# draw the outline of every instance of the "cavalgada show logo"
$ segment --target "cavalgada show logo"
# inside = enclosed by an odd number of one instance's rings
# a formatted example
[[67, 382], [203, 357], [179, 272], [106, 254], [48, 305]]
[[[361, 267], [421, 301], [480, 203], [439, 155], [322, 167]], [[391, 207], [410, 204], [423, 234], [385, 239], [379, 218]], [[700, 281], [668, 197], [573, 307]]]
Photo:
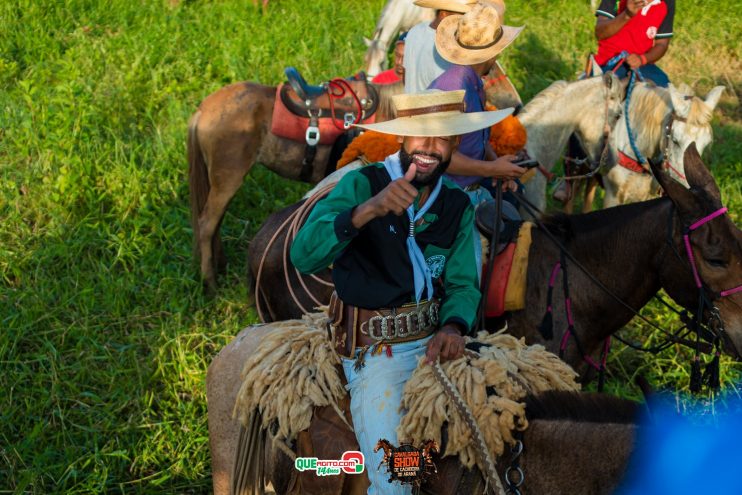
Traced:
[[310, 470], [314, 470], [318, 476], [324, 476], [339, 475], [341, 471], [347, 474], [359, 474], [364, 472], [364, 458], [363, 453], [356, 451], [345, 451], [339, 460], [322, 460], [315, 457], [297, 457], [295, 460], [295, 468], [300, 471]]

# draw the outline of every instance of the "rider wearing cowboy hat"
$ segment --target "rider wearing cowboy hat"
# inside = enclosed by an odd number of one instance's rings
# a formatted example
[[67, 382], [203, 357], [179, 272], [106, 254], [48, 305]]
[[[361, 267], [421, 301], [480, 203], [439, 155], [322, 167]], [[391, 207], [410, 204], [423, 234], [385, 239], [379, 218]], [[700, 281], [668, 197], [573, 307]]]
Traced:
[[450, 15], [466, 13], [477, 0], [417, 0], [413, 3], [420, 7], [436, 9], [436, 18], [431, 22], [422, 22], [412, 27], [408, 33], [404, 53], [405, 79], [405, 93], [415, 93], [426, 90], [430, 83], [447, 69], [451, 64], [438, 54], [435, 45], [435, 37], [436, 29], [442, 20]]
[[[431, 91], [418, 94], [401, 94], [393, 97], [398, 117], [392, 121], [358, 126], [397, 136], [401, 149], [384, 160], [346, 174], [326, 198], [317, 204], [291, 246], [291, 260], [302, 273], [314, 273], [331, 265], [335, 290], [328, 309], [337, 352], [342, 356], [354, 426], [371, 484], [368, 493], [410, 494], [412, 488], [387, 481], [389, 475], [378, 470], [383, 453], [374, 453], [375, 444], [382, 438], [397, 443], [396, 429], [401, 417], [400, 409], [403, 387], [424, 355], [429, 363], [460, 357], [464, 350], [463, 335], [470, 331], [475, 322], [480, 296], [473, 250], [473, 209], [465, 192], [443, 177], [461, 135], [491, 126], [511, 113], [512, 109], [493, 112], [463, 113], [464, 91]], [[425, 439], [400, 439], [419, 442]]]

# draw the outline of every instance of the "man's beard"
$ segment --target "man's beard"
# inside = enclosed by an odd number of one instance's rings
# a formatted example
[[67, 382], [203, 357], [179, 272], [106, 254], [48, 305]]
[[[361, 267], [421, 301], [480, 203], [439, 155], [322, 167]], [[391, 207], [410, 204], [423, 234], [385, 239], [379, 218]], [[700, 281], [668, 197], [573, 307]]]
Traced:
[[450, 164], [451, 158], [443, 162], [442, 156], [437, 153], [429, 153], [418, 151], [414, 151], [410, 154], [406, 152], [404, 146], [402, 146], [399, 154], [401, 166], [403, 174], [407, 172], [413, 161], [413, 155], [419, 155], [426, 156], [437, 159], [439, 162], [435, 169], [426, 177], [419, 179], [416, 177], [411, 183], [414, 187], [418, 188], [435, 184], [438, 180], [445, 172]]

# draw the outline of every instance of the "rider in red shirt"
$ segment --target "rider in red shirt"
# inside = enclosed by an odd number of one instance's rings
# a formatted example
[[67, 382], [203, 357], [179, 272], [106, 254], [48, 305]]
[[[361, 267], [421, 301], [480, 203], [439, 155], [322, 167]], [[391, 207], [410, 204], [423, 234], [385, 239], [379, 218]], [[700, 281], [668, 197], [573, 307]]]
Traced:
[[403, 32], [399, 37], [395, 44], [394, 55], [394, 67], [380, 73], [373, 78], [371, 82], [375, 84], [392, 84], [400, 81], [404, 81], [404, 74], [405, 70], [404, 65], [404, 51], [407, 32]]
[[625, 77], [629, 68], [634, 69], [639, 68], [642, 75], [647, 79], [654, 81], [658, 86], [667, 87], [669, 83], [668, 76], [654, 64], [665, 55], [672, 33], [675, 5], [675, 0], [603, 0], [595, 14], [597, 18], [595, 33], [598, 40], [598, 52], [594, 60], [604, 69], [612, 69], [606, 65], [612, 58], [624, 51], [629, 54], [625, 63], [615, 72], [620, 78]]

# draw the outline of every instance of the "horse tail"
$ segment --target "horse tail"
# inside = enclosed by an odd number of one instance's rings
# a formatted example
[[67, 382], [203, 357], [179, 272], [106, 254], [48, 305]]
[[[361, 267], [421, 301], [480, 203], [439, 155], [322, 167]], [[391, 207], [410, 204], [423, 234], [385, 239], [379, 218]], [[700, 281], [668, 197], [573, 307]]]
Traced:
[[207, 165], [197, 135], [200, 111], [197, 111], [190, 119], [188, 128], [187, 149], [189, 168], [189, 189], [191, 213], [191, 222], [193, 233], [193, 253], [197, 263], [199, 260], [199, 218], [207, 200], [210, 188]]

